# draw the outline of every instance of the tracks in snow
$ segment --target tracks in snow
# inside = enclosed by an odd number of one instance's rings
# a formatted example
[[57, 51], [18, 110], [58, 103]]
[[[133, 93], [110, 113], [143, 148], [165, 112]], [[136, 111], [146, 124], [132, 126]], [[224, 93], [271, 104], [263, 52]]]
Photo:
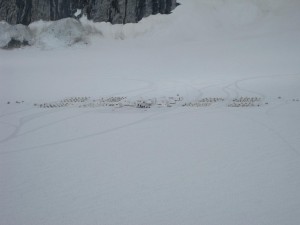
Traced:
[[[196, 93], [196, 97], [192, 100], [183, 95], [177, 94], [175, 96], [150, 98], [138, 96], [133, 97], [119, 96], [110, 96], [95, 98], [86, 96], [65, 98], [57, 101], [50, 102], [36, 103], [29, 107], [0, 115], [0, 123], [13, 127], [13, 132], [0, 140], [0, 144], [5, 144], [13, 141], [26, 135], [34, 135], [35, 133], [51, 126], [60, 124], [72, 119], [79, 118], [87, 114], [97, 112], [130, 112], [134, 113], [147, 111], [144, 117], [131, 122], [112, 127], [104, 130], [81, 136], [28, 147], [21, 148], [10, 151], [3, 150], [0, 154], [5, 154], [37, 149], [49, 146], [72, 142], [104, 134], [145, 122], [154, 117], [166, 113], [166, 115], [172, 110], [184, 107], [209, 108], [226, 110], [226, 108], [238, 108], [261, 107], [266, 108], [265, 113], [269, 114], [274, 107], [281, 107], [288, 103], [299, 104], [299, 97], [296, 96], [290, 99], [283, 98], [280, 96], [271, 100], [267, 95], [250, 89], [242, 88], [242, 84], [263, 78], [280, 77], [279, 74], [274, 76], [263, 76], [238, 80], [232, 83], [226, 84], [210, 84], [199, 88], [195, 85], [185, 84], [186, 87]], [[47, 116], [54, 117], [60, 112], [66, 110], [74, 109], [78, 108], [79, 112], [75, 115], [64, 117], [58, 117], [51, 122], [36, 126], [28, 130], [22, 131], [22, 128], [33, 121]], [[280, 133], [273, 128], [260, 121], [253, 121], [267, 128], [279, 137], [292, 148], [294, 148]], [[143, 93], [148, 93], [155, 89], [154, 83], [148, 83], [147, 90]], [[14, 124], [6, 121], [7, 117], [14, 117]], [[16, 102], [8, 105], [17, 104], [22, 105], [24, 101], [14, 101]], [[210, 92], [219, 93], [214, 96], [206, 94]], [[28, 115], [22, 117], [22, 113]], [[297, 74], [289, 76], [300, 76]], [[15, 123], [16, 118], [19, 123]]]

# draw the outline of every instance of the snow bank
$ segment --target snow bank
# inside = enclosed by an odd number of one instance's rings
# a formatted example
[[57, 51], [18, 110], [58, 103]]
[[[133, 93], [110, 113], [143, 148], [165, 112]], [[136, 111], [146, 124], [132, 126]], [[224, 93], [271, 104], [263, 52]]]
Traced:
[[25, 26], [20, 24], [16, 25], [11, 25], [5, 22], [1, 21], [0, 24], [0, 48], [10, 48], [19, 47], [25, 45], [32, 45], [33, 43], [33, 36], [29, 28]]
[[163, 25], [168, 25], [171, 21], [168, 15], [163, 15], [159, 14], [153, 16], [153, 15], [143, 19], [138, 23], [118, 24], [112, 25], [111, 23], [101, 22], [94, 22], [89, 20], [85, 17], [81, 17], [80, 21], [88, 35], [100, 35], [101, 38], [110, 39], [121, 40], [135, 38], [142, 36], [147, 36], [154, 32], [154, 29], [162, 26]]
[[170, 22], [166, 15], [158, 15], [154, 16], [151, 16], [143, 20], [136, 24], [124, 24], [126, 25], [118, 24], [114, 25], [104, 22], [98, 23], [88, 20], [85, 16], [78, 20], [71, 18], [62, 19], [57, 21], [39, 21], [32, 23], [27, 27], [20, 25], [12, 26], [5, 22], [1, 22], [0, 29], [2, 35], [0, 37], [1, 47], [5, 47], [13, 37], [18, 40], [25, 40], [32, 45], [40, 48], [47, 49], [66, 47], [72, 46], [76, 44], [85, 44], [90, 42], [96, 38], [104, 39], [121, 40], [139, 37], [144, 35], [146, 36], [153, 32], [153, 30], [163, 24], [166, 25]]
[[77, 43], [85, 41], [85, 31], [82, 25], [78, 20], [71, 18], [62, 19], [57, 21], [51, 22], [47, 22], [41, 21], [30, 24], [29, 26], [36, 38], [36, 46], [47, 48], [64, 47], [73, 45]]
[[[196, 39], [198, 38], [210, 40], [212, 36], [216, 37], [225, 32], [233, 34], [237, 34], [241, 31], [247, 31], [251, 26], [255, 26], [256, 31], [270, 17], [286, 15], [290, 16], [300, 3], [295, 0], [238, 0], [206, 0], [192, 1], [182, 0], [180, 6], [170, 15], [157, 15], [148, 17], [135, 24], [119, 24], [113, 25], [105, 22], [97, 23], [90, 21], [84, 16], [77, 20], [72, 18], [68, 18], [52, 22], [38, 21], [29, 25], [29, 29], [21, 25], [11, 26], [4, 22], [0, 23], [0, 47], [5, 47], [12, 40], [17, 40], [23, 43], [33, 44], [38, 47], [49, 49], [54, 48], [66, 47], [81, 43], [85, 44], [93, 42], [95, 38], [100, 39], [122, 40], [140, 37], [148, 38], [153, 36], [162, 38], [162, 40], [187, 39]], [[281, 17], [278, 22], [282, 23], [284, 21]], [[287, 26], [291, 22], [286, 22]]]

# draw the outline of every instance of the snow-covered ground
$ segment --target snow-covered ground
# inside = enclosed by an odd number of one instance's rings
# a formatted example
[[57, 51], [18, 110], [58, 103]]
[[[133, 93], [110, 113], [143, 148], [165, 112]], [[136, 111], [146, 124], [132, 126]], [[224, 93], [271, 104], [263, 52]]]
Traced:
[[[33, 47], [11, 50], [0, 50], [0, 225], [120, 225], [172, 225], [176, 224], [197, 225], [231, 225], [235, 224], [260, 225], [300, 225], [300, 8], [300, 1], [293, 0], [181, 0], [182, 4], [170, 15], [151, 16], [136, 24], [119, 25], [95, 24], [82, 19], [79, 30], [73, 30], [75, 34], [85, 36], [77, 42], [69, 42], [69, 33], [51, 23], [38, 22], [29, 26], [38, 39]], [[54, 36], [46, 27], [59, 30], [65, 38]]]

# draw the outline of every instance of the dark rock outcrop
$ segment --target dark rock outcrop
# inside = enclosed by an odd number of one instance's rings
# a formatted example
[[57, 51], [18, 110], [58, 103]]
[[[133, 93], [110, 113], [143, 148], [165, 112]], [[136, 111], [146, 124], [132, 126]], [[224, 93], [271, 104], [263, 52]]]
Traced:
[[32, 22], [39, 20], [57, 20], [69, 17], [73, 17], [78, 8], [90, 19], [96, 22], [110, 22], [114, 24], [117, 23], [132, 23], [137, 22], [143, 18], [152, 14], [158, 14], [156, 13], [166, 14], [170, 13], [176, 6], [176, 0], [0, 0], [0, 21], [3, 20], [11, 24], [22, 24], [27, 25]]

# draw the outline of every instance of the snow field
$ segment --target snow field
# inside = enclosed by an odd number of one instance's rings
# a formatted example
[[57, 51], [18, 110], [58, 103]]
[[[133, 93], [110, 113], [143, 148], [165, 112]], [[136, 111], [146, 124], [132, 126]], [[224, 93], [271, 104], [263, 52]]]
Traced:
[[[36, 34], [46, 33], [35, 46], [9, 51], [0, 50], [0, 224], [11, 225], [69, 225], [115, 225], [119, 224], [142, 225], [172, 225], [176, 224], [199, 225], [229, 225], [236, 224], [259, 225], [298, 225], [300, 221], [300, 136], [300, 63], [299, 0], [240, 0], [182, 0], [182, 4], [170, 15], [149, 17], [137, 24], [119, 25], [97, 24], [82, 20], [80, 26], [84, 26], [84, 42], [69, 42], [68, 32], [58, 38], [47, 29], [52, 23], [39, 22], [30, 26]], [[74, 34], [82, 35], [75, 27]]]

